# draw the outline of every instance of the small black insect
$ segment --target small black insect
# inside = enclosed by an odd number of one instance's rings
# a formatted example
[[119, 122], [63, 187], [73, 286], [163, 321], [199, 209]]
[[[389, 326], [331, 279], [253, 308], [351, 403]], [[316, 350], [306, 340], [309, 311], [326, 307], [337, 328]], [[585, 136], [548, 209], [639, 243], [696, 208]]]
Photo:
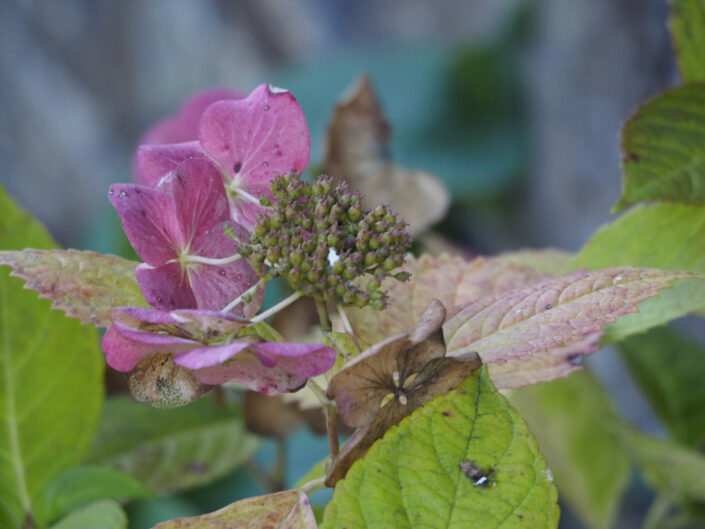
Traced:
[[480, 486], [485, 487], [490, 484], [490, 475], [492, 474], [492, 470], [486, 473], [482, 468], [476, 465], [474, 461], [464, 460], [459, 464], [459, 468], [464, 472], [468, 479], [470, 479], [476, 487]]

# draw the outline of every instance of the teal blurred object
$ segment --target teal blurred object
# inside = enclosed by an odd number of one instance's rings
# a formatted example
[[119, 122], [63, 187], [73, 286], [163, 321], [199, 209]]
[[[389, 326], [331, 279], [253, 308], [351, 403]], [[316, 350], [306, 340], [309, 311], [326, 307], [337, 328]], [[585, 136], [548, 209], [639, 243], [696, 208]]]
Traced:
[[318, 163], [322, 158], [323, 136], [335, 103], [360, 75], [368, 74], [372, 80], [392, 129], [391, 148], [395, 161], [404, 167], [427, 170], [442, 178], [456, 200], [499, 194], [515, 185], [525, 163], [527, 147], [523, 110], [521, 105], [517, 55], [513, 39], [502, 39], [501, 43], [475, 46], [406, 48], [402, 50], [378, 52], [348, 52], [311, 66], [293, 67], [272, 74], [273, 83], [286, 88], [293, 93], [303, 108], [312, 136], [312, 163]]

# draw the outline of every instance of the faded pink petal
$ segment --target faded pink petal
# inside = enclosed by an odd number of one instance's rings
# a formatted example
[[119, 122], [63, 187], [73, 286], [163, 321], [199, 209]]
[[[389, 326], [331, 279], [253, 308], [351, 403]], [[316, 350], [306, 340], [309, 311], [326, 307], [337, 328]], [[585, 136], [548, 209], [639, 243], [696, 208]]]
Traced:
[[188, 280], [187, 275], [178, 262], [174, 262], [157, 267], [153, 267], [149, 265], [139, 265], [136, 270], [137, 279], [143, 294], [148, 303], [158, 310], [188, 309], [197, 308], [197, 303]]
[[[187, 249], [189, 254], [213, 257], [225, 257], [234, 254], [234, 242], [224, 235], [222, 223], [230, 219], [228, 202], [221, 174], [210, 162], [203, 160], [187, 160], [177, 167], [168, 178], [175, 206], [175, 212], [181, 235], [182, 248]], [[225, 252], [219, 252], [223, 256], [199, 251], [214, 237], [222, 241], [229, 240], [231, 244], [226, 244]], [[216, 249], [210, 244], [211, 251]]]
[[174, 362], [178, 365], [194, 370], [209, 367], [217, 366], [228, 360], [252, 345], [248, 342], [235, 342], [231, 344], [207, 346], [189, 350], [174, 357]]
[[253, 344], [253, 348], [257, 349], [275, 357], [278, 366], [290, 372], [307, 378], [316, 376], [329, 370], [333, 365], [337, 355], [332, 347], [315, 344], [293, 343], [265, 342]]
[[[243, 259], [224, 265], [215, 266], [202, 264], [193, 264], [188, 266], [188, 276], [192, 291], [198, 308], [208, 310], [221, 310], [232, 301], [257, 282], [258, 276], [247, 262]], [[251, 303], [247, 304], [244, 308], [240, 305], [234, 309], [234, 314], [243, 314], [248, 317], [253, 316], [259, 309], [262, 303], [261, 296], [256, 296]]]
[[237, 355], [235, 359], [224, 364], [194, 371], [193, 375], [195, 379], [204, 384], [215, 385], [230, 382], [238, 383], [265, 394], [281, 393], [296, 390], [305, 384], [306, 377], [288, 372], [279, 365], [271, 367], [265, 366], [257, 356], [248, 350]]
[[206, 108], [217, 101], [240, 99], [244, 97], [243, 93], [227, 89], [220, 88], [201, 91], [196, 93], [184, 102], [177, 114], [166, 118], [154, 124], [140, 139], [140, 144], [157, 144], [178, 143], [197, 139], [198, 126], [201, 117]]
[[173, 200], [169, 194], [159, 190], [144, 186], [128, 184], [115, 184], [110, 187], [109, 197], [121, 219], [124, 230], [131, 244], [142, 260], [151, 265], [158, 266], [178, 256], [176, 244], [180, 237], [180, 231], [177, 221]]
[[193, 347], [196, 343], [190, 340], [173, 336], [134, 330], [117, 323], [113, 323], [106, 332], [102, 341], [102, 347], [106, 354], [107, 363], [114, 369], [124, 372], [132, 370], [142, 358], [157, 353], [177, 353]]
[[266, 184], [279, 174], [302, 173], [308, 164], [310, 153], [310, 137], [303, 113], [298, 103], [290, 92], [263, 85], [258, 86], [246, 99], [235, 101], [221, 101], [210, 105], [204, 113], [199, 127], [198, 138], [204, 150], [221, 166], [234, 190], [241, 188], [248, 192], [253, 184]]
[[160, 145], [142, 145], [138, 148], [136, 156], [136, 163], [135, 180], [140, 184], [155, 187], [159, 184], [163, 177], [173, 170], [181, 163], [187, 160], [203, 158], [204, 154], [198, 141], [191, 141], [183, 143]]

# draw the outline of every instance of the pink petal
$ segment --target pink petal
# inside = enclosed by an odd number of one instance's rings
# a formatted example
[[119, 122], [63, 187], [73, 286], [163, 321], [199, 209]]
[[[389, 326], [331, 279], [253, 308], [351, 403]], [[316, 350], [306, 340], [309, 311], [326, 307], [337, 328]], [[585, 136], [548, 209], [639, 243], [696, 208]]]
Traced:
[[243, 342], [236, 342], [229, 344], [217, 346], [201, 347], [197, 349], [193, 349], [177, 355], [173, 358], [175, 363], [182, 366], [193, 370], [215, 366], [221, 364], [249, 347], [251, 343], [245, 341]]
[[275, 357], [276, 358], [277, 366], [291, 373], [308, 378], [327, 372], [333, 365], [336, 359], [336, 352], [332, 347], [315, 344], [292, 343], [264, 342], [262, 343], [253, 344], [253, 348], [257, 349]]
[[180, 237], [175, 212], [174, 203], [170, 195], [161, 191], [144, 186], [127, 184], [115, 184], [110, 188], [109, 197], [121, 219], [124, 230], [131, 244], [142, 260], [154, 266], [158, 266], [177, 256], [176, 248]]
[[129, 306], [113, 308], [110, 313], [111, 320], [127, 327], [133, 327], [137, 328], [142, 323], [146, 323], [160, 325], [176, 325], [180, 323], [179, 319], [175, 317], [169, 312], [142, 307]]
[[196, 342], [172, 336], [147, 332], [132, 330], [118, 323], [112, 323], [106, 332], [102, 340], [102, 347], [106, 354], [107, 363], [114, 369], [124, 372], [132, 370], [143, 357], [156, 353], [178, 353], [197, 346]]
[[303, 386], [306, 381], [306, 377], [290, 373], [278, 366], [274, 367], [265, 367], [257, 356], [249, 351], [243, 351], [232, 360], [224, 364], [197, 370], [193, 372], [194, 378], [200, 382], [211, 385], [215, 385], [230, 381], [238, 383], [265, 394], [272, 394], [293, 391]]
[[[233, 248], [233, 242], [224, 235], [222, 223], [230, 219], [229, 205], [223, 182], [223, 178], [219, 170], [210, 162], [203, 160], [187, 160], [177, 167], [170, 178], [171, 188], [174, 200], [178, 222], [182, 233], [185, 248], [189, 248], [192, 255], [215, 257], [215, 254], [204, 254], [198, 250], [212, 238], [226, 239], [230, 242], [225, 248]], [[226, 250], [223, 255], [217, 255], [224, 257], [233, 255]]]
[[148, 303], [157, 309], [163, 310], [186, 309], [197, 308], [196, 300], [189, 284], [187, 276], [181, 269], [179, 263], [170, 263], [156, 268], [146, 265], [139, 265], [136, 270], [137, 280]]
[[178, 143], [197, 139], [198, 124], [203, 113], [208, 106], [218, 101], [227, 100], [241, 99], [245, 96], [240, 92], [219, 88], [206, 90], [196, 93], [183, 103], [178, 113], [154, 124], [141, 138], [140, 144], [159, 144]]
[[295, 98], [287, 91], [272, 90], [268, 85], [260, 85], [245, 99], [237, 101], [221, 101], [213, 104], [204, 112], [199, 128], [198, 137], [204, 150], [218, 163], [236, 186], [248, 191], [249, 185], [268, 182], [278, 174], [302, 173], [308, 164], [310, 153], [310, 137], [303, 113]]
[[161, 145], [142, 145], [137, 149], [135, 179], [139, 184], [156, 187], [164, 176], [174, 169], [181, 163], [187, 160], [203, 158], [204, 154], [198, 141], [189, 141], [191, 142]]
[[[218, 266], [195, 263], [189, 264], [188, 271], [190, 284], [199, 309], [220, 310], [252, 286], [259, 280], [259, 276], [243, 258], [225, 265]], [[237, 253], [237, 243], [225, 234], [224, 225], [215, 225], [206, 233], [207, 237], [202, 237], [198, 239], [201, 244], [196, 250], [198, 255], [215, 258], [224, 258], [229, 257]], [[242, 304], [239, 310], [235, 310], [234, 314], [252, 317], [259, 309], [262, 302], [263, 290], [259, 289], [253, 300], [242, 312]], [[239, 240], [249, 241], [249, 234], [239, 225], [231, 220], [227, 222]]]

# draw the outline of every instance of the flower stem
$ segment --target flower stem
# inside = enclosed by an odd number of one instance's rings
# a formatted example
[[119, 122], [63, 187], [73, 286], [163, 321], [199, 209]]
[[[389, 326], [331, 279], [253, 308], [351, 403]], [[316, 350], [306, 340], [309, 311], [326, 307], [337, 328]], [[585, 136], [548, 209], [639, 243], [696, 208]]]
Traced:
[[299, 489], [306, 494], [309, 495], [313, 492], [320, 489], [325, 488], [325, 476], [310, 481], [302, 485]]
[[258, 282], [232, 301], [225, 307], [221, 311], [222, 313], [226, 313], [230, 311], [247, 297], [253, 295], [254, 293], [265, 281], [264, 279], [260, 279]]
[[322, 332], [332, 332], [332, 327], [329, 316], [327, 310], [326, 303], [322, 298], [315, 297], [315, 303], [321, 326]]
[[354, 344], [360, 353], [362, 349], [355, 335], [354, 331], [345, 311], [342, 305], [335, 305], [341, 318], [345, 331], [352, 339]]
[[333, 405], [328, 405], [323, 409], [325, 410], [326, 428], [331, 458], [333, 459], [339, 454], [339, 442], [337, 428], [337, 407]]
[[300, 292], [296, 292], [269, 309], [259, 314], [255, 317], [251, 319], [251, 323], [257, 323], [262, 321], [275, 314], [289, 305], [301, 297], [304, 294]]

